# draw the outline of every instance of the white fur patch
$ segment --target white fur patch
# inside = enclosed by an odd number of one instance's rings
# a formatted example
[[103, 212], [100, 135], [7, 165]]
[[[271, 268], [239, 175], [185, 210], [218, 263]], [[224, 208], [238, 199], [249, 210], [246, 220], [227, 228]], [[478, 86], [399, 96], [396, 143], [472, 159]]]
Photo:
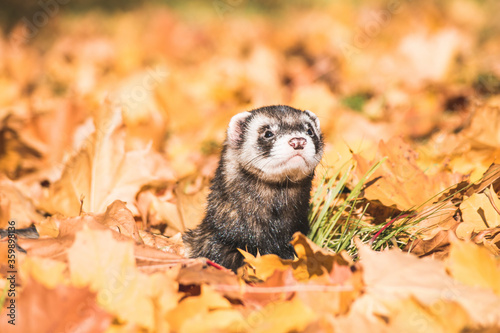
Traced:
[[[270, 157], [265, 160], [261, 163], [260, 168], [264, 174], [267, 174], [275, 180], [286, 178], [295, 181], [302, 179], [311, 173], [319, 162], [320, 157], [316, 156], [316, 150], [311, 137], [304, 135], [305, 133], [298, 132], [278, 137], [271, 151]], [[306, 139], [306, 143], [303, 149], [295, 150], [289, 143], [290, 139], [299, 137]]]
[[[242, 167], [251, 172], [257, 174], [262, 180], [276, 182], [288, 180], [298, 181], [311, 174], [321, 159], [322, 152], [320, 148], [317, 153], [313, 139], [304, 131], [286, 134], [280, 133], [279, 122], [262, 114], [256, 116], [251, 120], [246, 129], [246, 135], [241, 150], [237, 152], [230, 149], [227, 153], [227, 158], [225, 162], [226, 179], [232, 179], [237, 176], [238, 168]], [[321, 135], [318, 118], [311, 112], [307, 111], [298, 116], [284, 113], [280, 121], [292, 125], [298, 122], [311, 125], [312, 129], [318, 137]], [[269, 156], [263, 156], [263, 152], [259, 151], [257, 143], [259, 136], [259, 129], [266, 125], [270, 126], [270, 130], [277, 136]], [[228, 130], [228, 141], [233, 140], [231, 132], [239, 140], [240, 136], [238, 124], [247, 117], [248, 111], [233, 117]], [[293, 138], [304, 138], [306, 143], [303, 149], [294, 149], [288, 142]]]
[[235, 145], [241, 138], [241, 136], [243, 131], [241, 127], [242, 123], [244, 122], [246, 118], [250, 116], [252, 114], [249, 112], [243, 112], [238, 114], [237, 114], [231, 118], [227, 131], [227, 136], [231, 145]]
[[316, 130], [319, 130], [320, 128], [320, 121], [318, 117], [312, 112], [308, 110], [303, 111], [306, 113], [314, 120], [315, 124]]

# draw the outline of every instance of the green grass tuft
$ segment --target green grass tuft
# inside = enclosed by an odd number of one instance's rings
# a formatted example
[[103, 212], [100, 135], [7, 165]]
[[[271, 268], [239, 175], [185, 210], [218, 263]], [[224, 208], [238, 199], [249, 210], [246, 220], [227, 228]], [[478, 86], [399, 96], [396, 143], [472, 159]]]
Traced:
[[[345, 188], [354, 168], [354, 161], [349, 161], [329, 176], [332, 170], [328, 169], [322, 178], [311, 200], [309, 218], [311, 230], [308, 236], [313, 242], [322, 247], [338, 252], [344, 250], [354, 257], [358, 254], [353, 239], [358, 238], [364, 243], [371, 243], [373, 250], [380, 250], [396, 246], [403, 248], [412, 237], [408, 230], [415, 223], [406, 223], [413, 217], [408, 214], [397, 216], [394, 220], [401, 220], [396, 223], [373, 225], [363, 219], [369, 203], [360, 197], [365, 183], [380, 166], [385, 162], [386, 157], [373, 166], [350, 191]], [[373, 239], [376, 234], [376, 239]]]
[[[338, 252], [344, 250], [354, 257], [357, 257], [357, 249], [353, 239], [358, 238], [364, 243], [370, 244], [373, 250], [381, 250], [396, 246], [402, 249], [408, 242], [417, 238], [420, 233], [413, 228], [426, 219], [437, 216], [456, 195], [469, 189], [474, 183], [465, 184], [461, 183], [453, 185], [435, 195], [417, 207], [390, 218], [390, 222], [377, 225], [371, 224], [369, 219], [363, 218], [370, 202], [360, 196], [366, 182], [372, 175], [384, 162], [386, 157], [373, 166], [350, 191], [346, 186], [354, 169], [354, 161], [349, 161], [337, 170], [327, 169], [311, 199], [309, 218], [311, 229], [308, 237], [319, 246]], [[419, 214], [415, 213], [427, 204], [438, 199], [434, 204]]]

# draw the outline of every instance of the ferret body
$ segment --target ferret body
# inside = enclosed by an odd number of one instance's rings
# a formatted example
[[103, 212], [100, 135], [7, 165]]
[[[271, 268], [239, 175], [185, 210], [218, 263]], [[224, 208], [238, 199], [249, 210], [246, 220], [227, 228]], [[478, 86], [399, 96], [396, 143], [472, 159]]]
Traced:
[[311, 186], [315, 168], [320, 161], [323, 151], [323, 142], [318, 118], [311, 111], [302, 111], [286, 106], [279, 105], [265, 107], [235, 115], [230, 121], [219, 164], [211, 184], [205, 217], [198, 227], [187, 231], [183, 237], [188, 257], [204, 257], [234, 271], [245, 263], [239, 249], [244, 250], [254, 255], [275, 254], [284, 259], [293, 259], [295, 252], [290, 243], [293, 234], [298, 231], [307, 234], [309, 230], [308, 215]]

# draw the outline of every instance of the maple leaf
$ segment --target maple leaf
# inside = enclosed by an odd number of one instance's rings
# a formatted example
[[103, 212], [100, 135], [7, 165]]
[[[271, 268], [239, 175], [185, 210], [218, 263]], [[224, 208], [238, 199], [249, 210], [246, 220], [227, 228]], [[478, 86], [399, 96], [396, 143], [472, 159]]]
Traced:
[[271, 276], [275, 271], [283, 271], [292, 268], [294, 276], [300, 281], [309, 279], [330, 273], [335, 265], [349, 265], [348, 261], [340, 254], [336, 254], [323, 249], [319, 247], [298, 231], [291, 242], [294, 247], [298, 257], [294, 260], [288, 259], [282, 259], [276, 255], [270, 254], [256, 257], [246, 251], [240, 250], [249, 266], [244, 266], [241, 270], [241, 274], [245, 275], [249, 274], [249, 278], [255, 278], [259, 280], [265, 280]]
[[449, 252], [450, 238], [450, 233], [454, 232], [451, 230], [440, 230], [431, 238], [427, 240], [419, 238], [412, 242], [410, 242], [405, 246], [404, 250], [412, 253], [420, 257], [427, 256], [431, 256], [436, 259], [443, 258], [447, 256]]
[[[372, 201], [378, 201], [388, 207], [394, 207], [401, 211], [406, 211], [416, 209], [423, 205], [428, 205], [432, 203], [432, 198], [452, 185], [456, 184], [461, 180], [461, 176], [445, 173], [438, 174], [431, 176], [424, 173], [417, 164], [417, 153], [399, 138], [394, 138], [385, 143], [381, 141], [378, 148], [377, 156], [375, 161], [380, 160], [384, 157], [388, 157], [388, 160], [379, 168], [375, 172], [367, 182], [365, 188], [365, 197]], [[358, 154], [352, 155], [357, 162], [356, 173], [359, 179], [368, 172], [368, 171], [376, 162], [369, 162]]]
[[[97, 231], [111, 232], [114, 239], [129, 242], [133, 240], [134, 233], [127, 233], [127, 228], [133, 231], [134, 221], [130, 213], [121, 202], [115, 202], [105, 214], [87, 214], [73, 218], [63, 218], [60, 216], [54, 216], [45, 221], [42, 230], [46, 229], [51, 231], [46, 236], [39, 239], [26, 239], [22, 238], [18, 239], [19, 245], [27, 251], [29, 255], [49, 258], [66, 262], [68, 260], [67, 251], [74, 243], [76, 234], [83, 229], [89, 229]], [[160, 249], [142, 244], [142, 240], [139, 237], [133, 246], [135, 260], [141, 268], [150, 272], [161, 269], [169, 268], [176, 265], [181, 262], [186, 264], [197, 262], [193, 259], [186, 259], [174, 253], [160, 250]], [[115, 226], [122, 226], [123, 233], [109, 229], [106, 225]], [[142, 234], [146, 234], [143, 230]]]
[[174, 184], [164, 182], [156, 183], [152, 187], [141, 190], [137, 196], [137, 206], [144, 221], [147, 226], [156, 226], [167, 223], [168, 228], [163, 233], [169, 236], [174, 235], [187, 229], [195, 228], [202, 220], [205, 214], [206, 203], [208, 194], [208, 181], [202, 177], [197, 177], [189, 176], [181, 179]]
[[[135, 8], [129, 13], [106, 11], [104, 15], [83, 12], [52, 18], [40, 27], [32, 12], [22, 14], [22, 21], [0, 36], [0, 201], [0, 228], [15, 219], [17, 229], [35, 223], [40, 239], [26, 239], [20, 232], [15, 240], [28, 253], [16, 252], [20, 297], [16, 299], [19, 331], [194, 332], [435, 332], [497, 331], [500, 324], [499, 264], [500, 244], [498, 163], [500, 140], [500, 111], [498, 57], [500, 50], [494, 5], [472, 1], [451, 0], [444, 5], [428, 2], [382, 2], [375, 11], [365, 2], [332, 2], [299, 7], [215, 0], [215, 10], [195, 6]], [[237, 274], [208, 265], [205, 259], [184, 259], [180, 232], [195, 226], [203, 217], [209, 179], [213, 177], [227, 125], [233, 113], [278, 103], [311, 110], [319, 116], [326, 146], [322, 167], [338, 169], [355, 154], [360, 179], [373, 164], [387, 158], [359, 195], [358, 204], [370, 203], [366, 213], [376, 223], [399, 211], [415, 210], [404, 229], [416, 238], [406, 249], [425, 259], [393, 250], [376, 253], [360, 245], [360, 262], [354, 263], [347, 255], [318, 248], [303, 236], [294, 237], [295, 260], [283, 260], [274, 255], [254, 256], [244, 253], [248, 264]], [[9, 253], [8, 238], [0, 238], [0, 273], [4, 272]], [[1, 10], [37, 9], [14, 0], [8, 0]], [[98, 103], [104, 94], [123, 108]], [[359, 227], [374, 228], [370, 220], [361, 217]], [[470, 240], [469, 244], [454, 240], [454, 232]], [[0, 276], [0, 290], [6, 290], [8, 280]], [[259, 10], [260, 15], [245, 15], [248, 8]], [[13, 330], [1, 320], [0, 332]], [[351, 211], [354, 216], [363, 212], [357, 204]], [[445, 19], [436, 25], [436, 12]], [[204, 20], [185, 20], [194, 15]], [[477, 184], [463, 182], [468, 177]]]
[[66, 263], [52, 259], [33, 256], [27, 256], [23, 261], [20, 270], [20, 275], [23, 280], [28, 280], [30, 279], [35, 280], [42, 285], [52, 289], [59, 285], [66, 283], [68, 278], [67, 273], [68, 268]]
[[[486, 193], [481, 193], [475, 194], [461, 202], [460, 209], [462, 213], [463, 222], [460, 223], [456, 231], [457, 235], [461, 238], [469, 238], [473, 232], [478, 232], [490, 228], [500, 226], [500, 214], [495, 209]], [[490, 196], [498, 201], [498, 197], [493, 190]]]
[[500, 297], [491, 290], [480, 290], [461, 284], [447, 274], [444, 263], [427, 258], [420, 259], [413, 255], [400, 252], [399, 250], [389, 250], [381, 252], [373, 251], [359, 242], [357, 244], [360, 256], [366, 293], [355, 301], [351, 309], [359, 315], [374, 315], [374, 311], [382, 313], [387, 312], [386, 304], [397, 302], [409, 297], [413, 297], [421, 304], [426, 307], [441, 301], [451, 301], [456, 303], [465, 310], [471, 319], [471, 325], [500, 325]]
[[241, 327], [244, 323], [242, 314], [236, 310], [232, 309], [230, 302], [212, 289], [212, 288], [206, 285], [202, 285], [200, 295], [187, 298], [181, 301], [178, 306], [167, 314], [167, 319], [171, 326], [172, 330], [179, 332], [208, 332], [233, 327]]
[[[447, 156], [450, 160], [449, 164], [452, 169], [463, 174], [471, 173], [471, 180], [475, 181], [479, 179], [492, 163], [498, 163], [500, 140], [500, 112], [499, 107], [494, 105], [485, 104], [474, 110], [470, 124], [463, 131], [446, 139], [442, 149], [444, 150], [442, 154]], [[450, 152], [450, 146], [455, 147]]]
[[302, 331], [317, 318], [316, 314], [300, 300], [296, 299], [288, 302], [272, 302], [262, 309], [248, 315], [246, 327], [253, 332], [279, 332]]
[[[117, 199], [127, 202], [129, 209], [136, 213], [136, 208], [132, 205], [136, 194], [142, 185], [156, 178], [155, 171], [158, 166], [158, 157], [147, 148], [142, 150], [125, 151], [125, 140], [123, 128], [121, 128], [121, 113], [120, 109], [112, 107], [108, 101], [100, 111], [95, 120], [95, 132], [88, 138], [87, 142], [76, 155], [71, 158], [64, 168], [61, 178], [50, 186], [49, 193], [42, 207], [51, 212], [58, 212], [67, 216], [78, 216], [81, 209], [85, 212], [103, 213], [107, 206]], [[168, 176], [168, 168], [164, 168], [165, 172]]]
[[133, 215], [130, 210], [128, 210], [125, 203], [116, 199], [112, 204], [107, 207], [105, 213], [101, 215], [96, 215], [96, 220], [103, 225], [107, 226], [111, 229], [116, 231], [125, 236], [127, 236], [133, 239], [138, 243], [143, 243], [137, 226]]
[[[91, 290], [96, 291], [98, 303], [108, 311], [116, 315], [121, 321], [134, 323], [150, 329], [155, 328], [155, 309], [158, 305], [154, 300], [160, 301], [160, 313], [164, 314], [172, 308], [177, 301], [176, 284], [171, 277], [165, 275], [159, 276], [155, 275], [149, 276], [138, 271], [135, 266], [134, 247], [131, 242], [118, 241], [114, 239], [110, 231], [103, 231], [84, 228], [76, 234], [75, 241], [68, 251], [70, 278], [73, 285], [80, 286], [90, 286]], [[169, 288], [161, 287], [161, 284], [166, 284]]]
[[470, 327], [470, 318], [466, 311], [456, 302], [445, 300], [439, 300], [429, 306], [425, 306], [413, 297], [391, 304], [388, 306], [391, 313], [390, 319], [386, 329], [395, 332], [420, 332], [423, 330], [430, 332], [442, 332], [457, 333], [462, 332]]
[[22, 192], [15, 183], [8, 179], [0, 179], [0, 229], [6, 229], [8, 226], [8, 222], [15, 219], [17, 229], [29, 227], [32, 223], [40, 221], [44, 218], [36, 210], [36, 208], [31, 199]]
[[[7, 320], [0, 321], [0, 329], [4, 332], [11, 332], [12, 327], [17, 332], [38, 332], [47, 333], [57, 331], [64, 331], [69, 329], [73, 331], [84, 332], [104, 332], [110, 324], [112, 317], [97, 304], [96, 299], [96, 294], [87, 287], [81, 287], [67, 286], [63, 284], [58, 285], [53, 288], [49, 288], [38, 282], [36, 280], [28, 279], [16, 303], [17, 308], [15, 326], [10, 325]], [[0, 314], [5, 318], [5, 309]]]
[[496, 259], [489, 253], [487, 249], [481, 247], [470, 242], [456, 241], [452, 243], [450, 254], [448, 261], [448, 268], [452, 276], [459, 281], [468, 285], [480, 287], [487, 289], [491, 289], [500, 296], [500, 260]]

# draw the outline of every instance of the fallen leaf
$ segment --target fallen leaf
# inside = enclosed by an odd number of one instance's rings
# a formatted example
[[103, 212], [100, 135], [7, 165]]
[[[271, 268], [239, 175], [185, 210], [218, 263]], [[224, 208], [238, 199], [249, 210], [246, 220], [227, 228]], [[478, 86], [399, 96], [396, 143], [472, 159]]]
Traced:
[[117, 241], [113, 238], [111, 230], [103, 231], [84, 228], [75, 234], [75, 241], [68, 251], [68, 257], [71, 283], [76, 286], [89, 286], [91, 290], [96, 291], [98, 303], [106, 310], [116, 315], [120, 320], [133, 322], [150, 329], [154, 327], [154, 305], [151, 299], [141, 286], [145, 286], [149, 283], [147, 276], [139, 273], [135, 267], [134, 248], [132, 242]]
[[365, 285], [365, 294], [354, 302], [353, 307], [358, 311], [358, 315], [370, 313], [377, 307], [387, 310], [385, 304], [400, 301], [411, 296], [424, 306], [428, 307], [442, 300], [455, 302], [467, 312], [471, 319], [472, 323], [485, 326], [500, 325], [500, 297], [491, 290], [480, 290], [461, 284], [447, 274], [443, 263], [429, 258], [421, 258], [396, 250], [389, 250], [380, 252], [372, 251], [369, 247], [358, 242], [357, 244], [360, 256], [360, 261], [363, 271], [363, 278]]
[[283, 271], [292, 268], [294, 277], [299, 281], [303, 281], [326, 274], [330, 274], [335, 264], [338, 266], [349, 266], [350, 263], [345, 259], [343, 255], [328, 251], [319, 247], [302, 234], [300, 232], [295, 233], [291, 242], [294, 247], [298, 257], [294, 260], [282, 259], [276, 255], [258, 255], [256, 257], [240, 249], [240, 250], [249, 266], [241, 268], [241, 274], [255, 279], [264, 281], [272, 275], [276, 271]]
[[500, 255], [500, 227], [496, 227], [496, 228], [484, 230], [478, 233], [471, 239], [474, 243], [483, 245], [493, 254], [497, 256]]
[[159, 249], [164, 252], [180, 256], [184, 256], [185, 250], [184, 245], [182, 241], [182, 237], [181, 233], [177, 233], [175, 236], [169, 237], [164, 236], [140, 230], [139, 231], [141, 238], [144, 242], [144, 244], [154, 248]]
[[179, 181], [175, 189], [175, 193], [177, 198], [177, 205], [182, 221], [184, 229], [179, 231], [183, 231], [194, 228], [201, 222], [206, 212], [206, 203], [209, 191], [207, 180], [200, 177], [187, 177]]
[[229, 328], [242, 325], [243, 317], [237, 310], [232, 309], [229, 301], [216, 292], [210, 287], [206, 285], [202, 285], [200, 295], [187, 298], [181, 301], [178, 306], [167, 314], [167, 319], [170, 324], [173, 331], [180, 332], [209, 332], [217, 330], [229, 329]]
[[411, 219], [409, 224], [412, 224], [412, 221], [419, 221], [408, 229], [410, 233], [418, 234], [419, 239], [426, 241], [434, 238], [443, 231], [447, 231], [455, 227], [458, 223], [455, 218], [458, 208], [456, 204], [451, 199], [452, 197], [448, 196], [449, 199], [443, 201], [439, 201], [425, 208], [417, 214]]
[[220, 270], [210, 266], [208, 266], [204, 263], [199, 262], [180, 269], [176, 279], [179, 284], [185, 286], [207, 284], [223, 295], [233, 299], [237, 299], [241, 298], [242, 290], [239, 289], [241, 282], [233, 272], [228, 270]]
[[25, 122], [24, 117], [18, 117], [11, 115], [7, 115], [4, 117], [0, 118], [0, 172], [6, 175], [11, 179], [16, 179], [35, 170], [37, 165], [41, 164], [42, 155], [38, 148], [40, 147], [33, 147], [32, 143], [25, 140], [20, 133], [22, 133]]
[[344, 258], [348, 255], [337, 254], [320, 247], [314, 243], [312, 241], [302, 234], [297, 232], [294, 235], [291, 243], [294, 247], [296, 253], [299, 260], [305, 260], [307, 267], [307, 278], [310, 278], [323, 275], [325, 272], [331, 274], [333, 271], [334, 267], [338, 268], [342, 266], [348, 267], [353, 261], [349, 262]]
[[475, 109], [470, 125], [466, 128], [456, 137], [451, 138], [456, 144], [457, 148], [451, 151], [447, 148], [446, 153], [450, 159], [450, 165], [452, 169], [464, 174], [471, 173], [471, 181], [479, 180], [483, 174], [488, 175], [480, 186], [488, 187], [486, 183], [498, 178], [498, 161], [500, 141], [499, 131], [500, 127], [500, 110], [498, 106], [490, 105], [486, 103]]
[[[57, 237], [53, 238], [49, 237], [37, 239], [29, 239], [19, 238], [18, 242], [21, 247], [27, 251], [29, 255], [37, 256], [66, 262], [68, 253], [67, 249], [71, 247], [75, 240], [75, 234], [84, 229], [89, 229], [99, 231], [111, 232], [112, 237], [116, 240], [129, 242], [133, 239], [110, 229], [97, 221], [97, 216], [93, 214], [88, 214], [80, 217], [70, 218], [52, 217], [51, 220], [59, 229]], [[196, 259], [186, 259], [181, 256], [163, 251], [154, 247], [144, 245], [133, 242], [134, 257], [138, 267], [142, 270], [151, 273], [163, 269], [170, 268], [181, 263], [187, 264], [196, 262]]]
[[238, 275], [242, 275], [247, 277], [247, 279], [254, 279], [264, 281], [274, 274], [275, 271], [282, 271], [286, 270], [290, 267], [293, 267], [295, 264], [294, 260], [288, 259], [281, 259], [279, 256], [271, 254], [265, 255], [259, 255], [255, 256], [243, 250], [239, 249], [240, 253], [243, 255], [248, 266], [244, 266], [238, 269]]
[[430, 205], [434, 202], [433, 198], [441, 192], [462, 180], [462, 176], [445, 173], [436, 174], [431, 176], [424, 173], [418, 166], [416, 162], [418, 154], [399, 138], [394, 138], [385, 143], [381, 141], [379, 145], [376, 159], [370, 163], [358, 154], [354, 154], [353, 156], [357, 163], [356, 172], [358, 179], [362, 178], [372, 166], [384, 157], [388, 157], [388, 160], [377, 169], [370, 179], [366, 181], [364, 191], [367, 199], [373, 201], [378, 201], [388, 207], [394, 207], [401, 211], [406, 211], [413, 210]]
[[6, 319], [6, 309], [2, 309], [1, 314], [4, 320], [0, 321], [0, 329], [4, 332], [36, 332], [47, 333], [63, 331], [84, 332], [104, 332], [111, 323], [112, 316], [102, 309], [96, 302], [96, 294], [87, 287], [76, 287], [72, 286], [58, 285], [54, 288], [49, 288], [34, 280], [27, 280], [23, 289], [16, 300], [16, 307], [15, 326], [11, 326]]
[[123, 235], [129, 237], [133, 239], [138, 243], [144, 243], [140, 236], [140, 234], [133, 215], [131, 211], [127, 209], [126, 205], [123, 201], [115, 200], [112, 204], [107, 207], [105, 213], [101, 216], [96, 216], [97, 221], [113, 230], [114, 230]]
[[68, 280], [67, 272], [68, 268], [66, 264], [60, 261], [31, 256], [27, 256], [23, 261], [19, 271], [21, 279], [24, 281], [31, 279], [35, 280], [42, 285], [50, 289], [54, 289], [59, 285], [67, 284]]
[[456, 240], [452, 244], [448, 264], [448, 268], [453, 278], [467, 285], [489, 289], [500, 295], [500, 261], [492, 256], [486, 249], [471, 242], [464, 242]]
[[429, 306], [425, 306], [413, 297], [409, 297], [411, 298], [387, 305], [391, 312], [389, 318], [390, 318], [386, 329], [391, 332], [402, 332], [415, 333], [424, 331], [429, 332], [456, 333], [462, 332], [471, 326], [471, 320], [467, 313], [460, 305], [455, 302], [441, 299]]
[[58, 237], [59, 233], [58, 219], [61, 217], [56, 215], [55, 216], [51, 216], [46, 218], [38, 223], [35, 224], [36, 229], [41, 239], [42, 238], [48, 237], [50, 238], [54, 238]]
[[246, 326], [249, 331], [256, 332], [280, 332], [301, 331], [305, 329], [307, 325], [313, 322], [318, 316], [308, 307], [298, 299], [295, 299], [287, 302], [280, 301], [270, 303], [261, 310], [257, 310], [246, 317]]
[[479, 193], [491, 185], [495, 183], [497, 183], [498, 179], [500, 179], [500, 164], [496, 164], [494, 163], [489, 166], [489, 167], [484, 173], [480, 181], [469, 189], [468, 189], [466, 193], [469, 197], [470, 196], [475, 193]]
[[155, 332], [166, 332], [170, 329], [170, 325], [167, 320], [167, 314], [172, 310], [177, 307], [178, 303], [182, 296], [182, 294], [178, 292], [178, 284], [173, 281], [173, 276], [167, 272], [165, 273], [156, 273], [150, 276], [147, 282], [149, 286], [142, 286], [147, 288], [143, 291], [150, 296], [154, 305], [155, 327]]
[[474, 193], [472, 196], [466, 199], [461, 203], [460, 208], [462, 215], [463, 222], [459, 224], [456, 232], [458, 237], [464, 239], [469, 239], [473, 233], [481, 231], [490, 228], [500, 226], [500, 214], [496, 211], [485, 193]]
[[15, 220], [17, 229], [26, 228], [30, 226], [33, 223], [43, 220], [43, 216], [37, 212], [36, 208], [31, 199], [24, 194], [11, 180], [5, 178], [0, 181], [0, 229], [7, 229], [9, 221]]
[[449, 234], [454, 231], [447, 231], [441, 230], [432, 238], [428, 240], [423, 240], [419, 238], [415, 240], [408, 243], [403, 250], [407, 251], [420, 257], [430, 256], [435, 259], [443, 259], [448, 256], [449, 252], [450, 242], [450, 238]]
[[[115, 199], [127, 202], [127, 208], [135, 213], [136, 209], [132, 204], [137, 193], [142, 185], [156, 178], [158, 162], [158, 157], [148, 149], [129, 151], [125, 151], [125, 140], [120, 109], [114, 108], [108, 103], [103, 105], [95, 120], [95, 131], [87, 140], [85, 144], [77, 154], [66, 164], [60, 179], [50, 186], [49, 192], [43, 206], [47, 211], [60, 213], [70, 217], [80, 215], [80, 207], [85, 212], [102, 213]], [[168, 178], [168, 168], [163, 167], [166, 173]]]

